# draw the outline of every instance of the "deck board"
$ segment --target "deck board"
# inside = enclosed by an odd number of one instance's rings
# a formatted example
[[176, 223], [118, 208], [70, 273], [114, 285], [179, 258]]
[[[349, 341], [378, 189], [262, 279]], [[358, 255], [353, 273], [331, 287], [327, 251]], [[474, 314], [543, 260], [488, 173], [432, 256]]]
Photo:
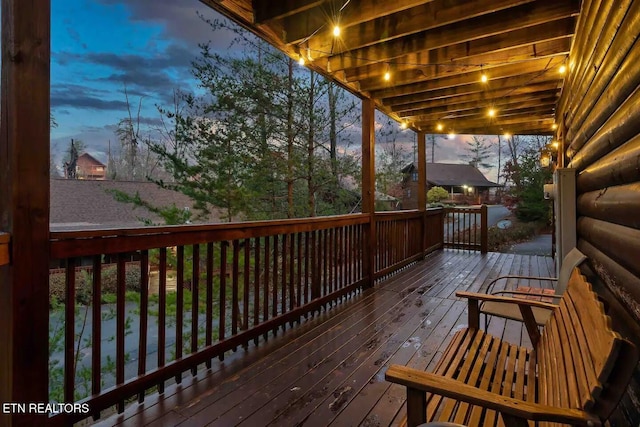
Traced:
[[[134, 405], [122, 414], [105, 419], [99, 425], [263, 426], [356, 426], [384, 426], [397, 424], [405, 414], [403, 388], [383, 381], [386, 368], [391, 363], [403, 364], [419, 369], [432, 369], [455, 332], [467, 324], [466, 302], [454, 297], [457, 290], [484, 291], [491, 280], [503, 274], [524, 274], [547, 275], [554, 264], [545, 257], [492, 253], [486, 254], [444, 249], [376, 284], [374, 289], [362, 292], [258, 345], [232, 353], [222, 362], [215, 360], [210, 371], [200, 371], [197, 377], [185, 378], [182, 385], [168, 387], [164, 396], [150, 396], [144, 405]], [[518, 344], [528, 344], [528, 338], [520, 323], [490, 318], [489, 330]]]

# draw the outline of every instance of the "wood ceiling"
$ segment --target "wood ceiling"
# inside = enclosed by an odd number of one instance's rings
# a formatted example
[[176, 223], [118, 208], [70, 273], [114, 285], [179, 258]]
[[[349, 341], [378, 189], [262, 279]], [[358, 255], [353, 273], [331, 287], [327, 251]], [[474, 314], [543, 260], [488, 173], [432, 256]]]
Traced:
[[[308, 66], [337, 82], [359, 96], [372, 98], [380, 110], [415, 129], [431, 133], [484, 134], [552, 134], [556, 107], [564, 76], [560, 71], [561, 66], [569, 67], [568, 57], [580, 7], [578, 0], [273, 0], [201, 0], [206, 4], [258, 35], [297, 60], [302, 56]], [[335, 25], [340, 27], [340, 36], [333, 35]], [[483, 74], [489, 79], [485, 84], [480, 80]], [[494, 109], [495, 117], [489, 117], [489, 109]]]

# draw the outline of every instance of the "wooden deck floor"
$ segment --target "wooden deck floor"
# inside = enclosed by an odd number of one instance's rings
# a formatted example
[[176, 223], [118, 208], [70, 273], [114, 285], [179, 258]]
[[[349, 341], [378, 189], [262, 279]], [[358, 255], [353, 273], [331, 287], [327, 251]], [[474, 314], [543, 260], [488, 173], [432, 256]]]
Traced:
[[[150, 396], [143, 405], [134, 405], [121, 415], [105, 419], [99, 425], [233, 426], [384, 426], [397, 424], [404, 415], [405, 389], [385, 382], [384, 374], [387, 365], [393, 363], [408, 365], [420, 369], [431, 369], [453, 334], [467, 324], [466, 303], [454, 297], [455, 290], [483, 291], [493, 278], [506, 274], [554, 276], [551, 258], [493, 253], [484, 255], [445, 249], [377, 284], [375, 289], [366, 291], [257, 346], [236, 352], [222, 362], [214, 363], [213, 368], [166, 390], [164, 396]], [[520, 323], [493, 318], [487, 327], [490, 332], [517, 344], [531, 345]], [[531, 286], [551, 286], [534, 282]]]

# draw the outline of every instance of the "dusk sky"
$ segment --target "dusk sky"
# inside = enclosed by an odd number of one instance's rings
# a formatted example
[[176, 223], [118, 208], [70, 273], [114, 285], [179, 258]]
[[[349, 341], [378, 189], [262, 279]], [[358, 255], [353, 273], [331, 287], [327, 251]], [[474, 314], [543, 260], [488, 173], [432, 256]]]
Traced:
[[[211, 41], [213, 46], [222, 50], [230, 48], [231, 36], [223, 31], [215, 33], [197, 14], [209, 19], [219, 18], [218, 14], [196, 0], [52, 0], [51, 109], [58, 126], [51, 131], [52, 151], [59, 157], [68, 147], [71, 138], [82, 140], [90, 153], [105, 162], [109, 139], [113, 148], [118, 146], [115, 130], [118, 122], [127, 116], [124, 89], [126, 85], [134, 115], [141, 100], [143, 124], [157, 126], [161, 117], [155, 105], [171, 106], [174, 90], [192, 91], [198, 89], [190, 73], [191, 63], [199, 53], [198, 44]], [[466, 138], [458, 137], [452, 141], [440, 137], [436, 154], [436, 161], [456, 163], [462, 162]], [[414, 136], [412, 132], [404, 131], [401, 138], [410, 152]], [[495, 172], [487, 177], [495, 181]]]

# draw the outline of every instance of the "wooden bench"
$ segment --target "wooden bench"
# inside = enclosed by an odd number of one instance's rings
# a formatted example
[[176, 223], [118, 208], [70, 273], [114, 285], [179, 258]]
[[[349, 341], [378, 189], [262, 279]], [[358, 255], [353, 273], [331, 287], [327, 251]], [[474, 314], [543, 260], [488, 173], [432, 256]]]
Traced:
[[[576, 268], [571, 275], [567, 290], [540, 334], [532, 314], [531, 307], [544, 307], [547, 303], [525, 299], [510, 299], [491, 295], [459, 292], [455, 295], [469, 299], [469, 327], [456, 333], [433, 372], [429, 373], [397, 365], [391, 365], [386, 372], [386, 380], [407, 386], [407, 425], [413, 427], [428, 421], [447, 421], [470, 426], [529, 426], [528, 420], [541, 421], [540, 426], [564, 424], [592, 426], [601, 425], [616, 407], [624, 392], [638, 361], [638, 355], [634, 346], [610, 329], [610, 321], [591, 286]], [[518, 304], [520, 308], [533, 345], [533, 350], [507, 343], [479, 329], [479, 302], [496, 299]]]

